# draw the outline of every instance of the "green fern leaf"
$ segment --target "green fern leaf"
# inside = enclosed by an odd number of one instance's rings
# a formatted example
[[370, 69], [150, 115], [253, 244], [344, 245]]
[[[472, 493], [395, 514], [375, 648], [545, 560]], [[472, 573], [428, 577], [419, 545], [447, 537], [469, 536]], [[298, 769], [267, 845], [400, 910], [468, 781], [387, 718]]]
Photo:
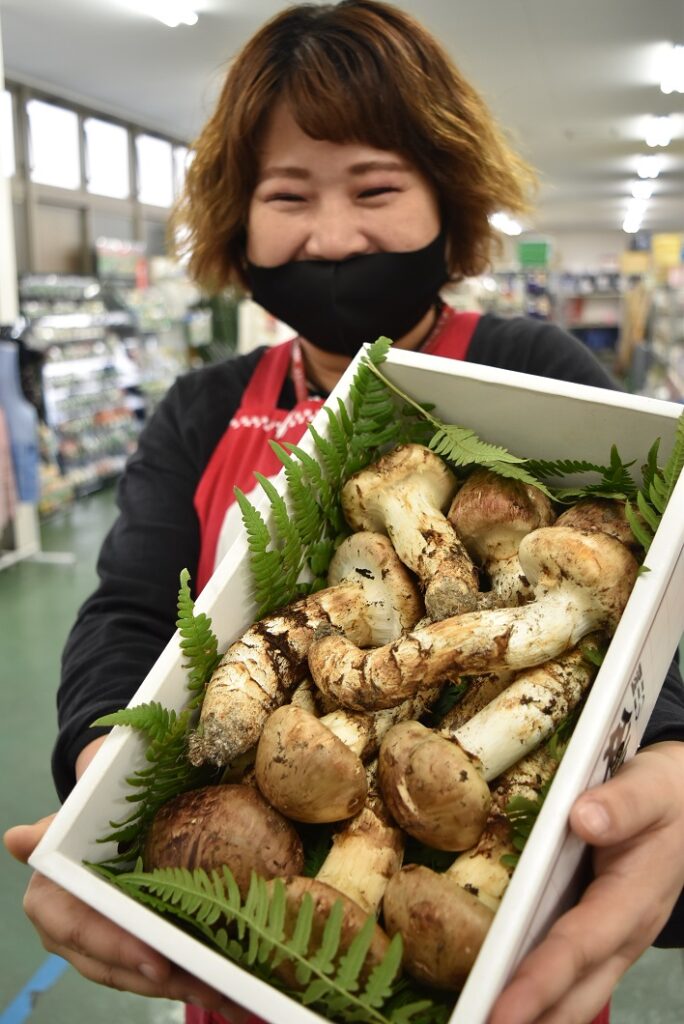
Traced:
[[660, 516], [648, 501], [647, 497], [639, 490], [636, 501], [637, 507], [641, 515], [654, 534], [658, 527], [660, 520]]
[[345, 989], [352, 992], [357, 990], [360, 975], [373, 939], [375, 928], [375, 922], [373, 917], [369, 916], [362, 928], [354, 938], [347, 951], [341, 959], [337, 970], [337, 982]]
[[[205, 941], [299, 1001], [317, 1008], [330, 1019], [346, 1022], [363, 1021], [367, 1024], [390, 1024], [390, 1019], [415, 1020], [406, 1003], [414, 1002], [397, 977], [401, 959], [401, 940], [396, 936], [381, 963], [374, 968], [361, 995], [357, 991], [362, 958], [375, 924], [372, 914], [337, 965], [342, 919], [342, 903], [338, 900], [325, 922], [319, 948], [310, 953], [314, 901], [309, 893], [303, 898], [291, 939], [284, 938], [285, 886], [279, 878], [267, 885], [263, 879], [253, 879], [244, 904], [227, 868], [210, 876], [200, 870], [190, 872], [185, 869], [160, 869], [150, 872], [143, 871], [138, 863], [134, 871], [117, 875], [104, 868], [96, 868], [102, 875], [129, 895], [199, 931]], [[300, 989], [291, 990], [274, 972], [284, 960], [292, 962]], [[399, 1018], [385, 1016], [381, 1011], [384, 1003], [396, 999]], [[430, 1002], [418, 1004], [421, 1012], [429, 1012]]]
[[638, 543], [643, 547], [645, 551], [648, 551], [653, 539], [653, 533], [642, 523], [629, 500], [625, 506], [625, 515], [631, 530]]
[[367, 349], [366, 358], [375, 366], [380, 366], [386, 359], [389, 351], [393, 344], [392, 340], [385, 336], [381, 336]]
[[190, 572], [184, 568], [180, 574], [180, 585], [177, 602], [178, 616], [176, 624], [181, 637], [180, 648], [186, 660], [183, 667], [189, 670], [188, 688], [194, 696], [189, 707], [197, 707], [202, 701], [205, 687], [219, 660], [217, 639], [211, 628], [211, 620], [205, 613], [195, 614], [194, 605], [189, 588]]
[[673, 450], [663, 470], [663, 478], [667, 486], [666, 497], [666, 501], [670, 498], [684, 467], [684, 413], [682, 413], [678, 420], [675, 435]]
[[320, 535], [323, 524], [323, 519], [321, 510], [310, 487], [306, 484], [302, 467], [295, 462], [285, 450], [275, 442], [271, 441], [270, 446], [284, 467], [288, 488], [288, 495], [291, 506], [291, 517], [299, 537], [300, 544], [305, 547], [316, 542]]
[[464, 466], [474, 464], [485, 466], [492, 464], [520, 464], [526, 461], [509, 453], [504, 448], [483, 442], [472, 430], [454, 425], [443, 425], [432, 438], [431, 445], [432, 450], [459, 466]]
[[398, 975], [401, 965], [403, 946], [401, 936], [397, 933], [392, 939], [388, 949], [381, 962], [372, 970], [362, 996], [363, 1003], [369, 1007], [380, 1008], [392, 993], [392, 985]]

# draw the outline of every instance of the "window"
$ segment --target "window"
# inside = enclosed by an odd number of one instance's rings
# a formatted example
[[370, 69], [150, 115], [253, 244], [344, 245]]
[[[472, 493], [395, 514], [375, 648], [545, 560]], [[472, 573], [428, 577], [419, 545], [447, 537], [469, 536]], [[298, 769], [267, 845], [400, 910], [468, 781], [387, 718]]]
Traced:
[[129, 197], [130, 193], [128, 134], [126, 129], [112, 123], [94, 118], [87, 118], [84, 122], [86, 145], [87, 188], [90, 193], [124, 199]]
[[29, 121], [31, 166], [30, 176], [33, 182], [70, 189], [78, 189], [81, 184], [78, 116], [75, 112], [55, 105], [34, 99], [27, 102], [27, 112]]
[[11, 93], [7, 90], [3, 90], [0, 94], [0, 175], [9, 178], [13, 177], [16, 171], [14, 139], [13, 98]]
[[138, 197], [141, 203], [164, 207], [171, 207], [173, 200], [173, 167], [171, 143], [151, 136], [141, 134], [136, 137], [136, 146], [138, 166]]
[[173, 151], [174, 171], [174, 185], [175, 195], [179, 196], [183, 190], [186, 172], [194, 156], [194, 154], [186, 146], [176, 146]]

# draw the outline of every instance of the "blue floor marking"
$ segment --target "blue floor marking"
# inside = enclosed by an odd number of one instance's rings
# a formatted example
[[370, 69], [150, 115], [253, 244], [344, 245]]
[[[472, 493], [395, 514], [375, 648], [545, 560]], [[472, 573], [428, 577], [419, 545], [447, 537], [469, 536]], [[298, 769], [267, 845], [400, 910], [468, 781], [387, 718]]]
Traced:
[[68, 962], [56, 955], [52, 954], [44, 961], [11, 1003], [0, 1015], [0, 1024], [23, 1024], [32, 1014], [36, 997], [50, 988], [61, 976], [69, 966]]

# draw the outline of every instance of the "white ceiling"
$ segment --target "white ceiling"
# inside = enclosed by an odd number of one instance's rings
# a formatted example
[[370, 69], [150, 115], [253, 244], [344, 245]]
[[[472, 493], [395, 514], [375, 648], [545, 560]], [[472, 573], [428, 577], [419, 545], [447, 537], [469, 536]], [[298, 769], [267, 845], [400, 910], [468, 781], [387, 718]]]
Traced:
[[[653, 114], [674, 113], [678, 138], [662, 153], [665, 164], [642, 225], [655, 231], [684, 230], [684, 96], [659, 91], [659, 70], [666, 43], [684, 43], [684, 0], [400, 0], [398, 5], [412, 12], [440, 37], [458, 64], [478, 87], [526, 157], [541, 171], [542, 183], [537, 212], [526, 226], [537, 231], [619, 229], [625, 214], [638, 156], [649, 151], [642, 140], [646, 118]], [[281, 0], [196, 0], [197, 26], [170, 29], [140, 13], [134, 0], [0, 0], [0, 18], [6, 77], [48, 87], [68, 98], [87, 99], [98, 109], [132, 119], [147, 127], [190, 140], [208, 115], [227, 61], [265, 19], [286, 6]]]

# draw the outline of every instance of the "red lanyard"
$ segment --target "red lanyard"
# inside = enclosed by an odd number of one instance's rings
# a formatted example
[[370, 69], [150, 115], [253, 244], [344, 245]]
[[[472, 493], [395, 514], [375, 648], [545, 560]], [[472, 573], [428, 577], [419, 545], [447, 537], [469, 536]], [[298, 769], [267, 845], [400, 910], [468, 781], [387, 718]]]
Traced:
[[291, 376], [295, 391], [295, 396], [297, 404], [307, 401], [309, 394], [300, 341], [299, 338], [294, 338], [291, 345]]

